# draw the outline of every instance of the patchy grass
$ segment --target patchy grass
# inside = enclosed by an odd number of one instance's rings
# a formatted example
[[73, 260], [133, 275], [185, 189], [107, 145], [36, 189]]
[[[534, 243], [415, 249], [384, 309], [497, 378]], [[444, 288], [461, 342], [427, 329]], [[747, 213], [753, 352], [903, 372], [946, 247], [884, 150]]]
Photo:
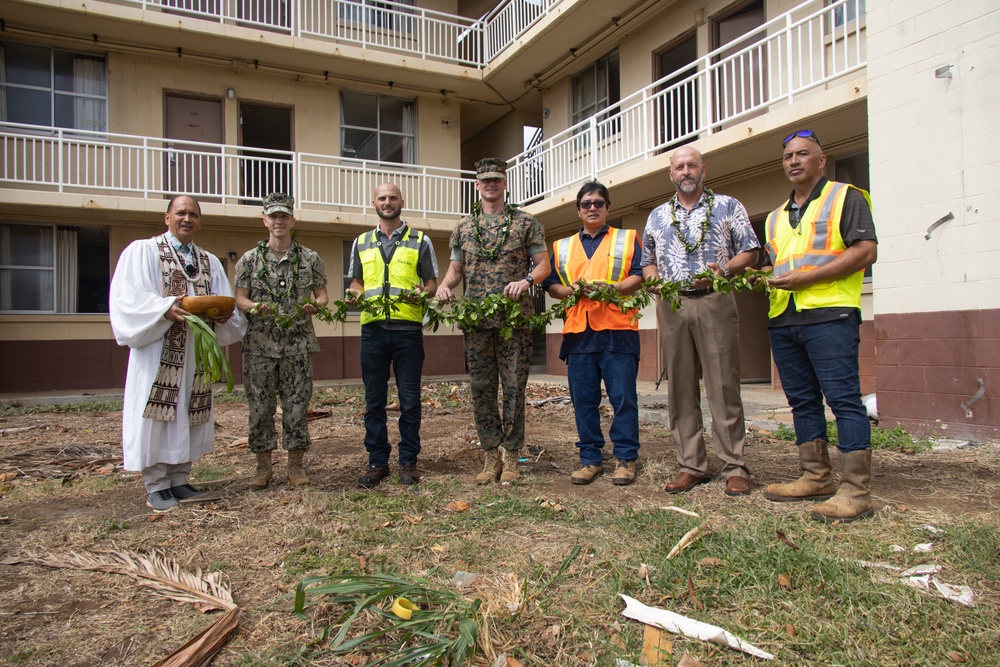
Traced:
[[[617, 657], [639, 664], [643, 630], [620, 616], [620, 593], [717, 625], [776, 655], [778, 665], [943, 665], [962, 655], [970, 664], [996, 664], [994, 652], [1000, 637], [1000, 598], [998, 594], [1000, 526], [964, 520], [936, 525], [938, 538], [932, 560], [946, 567], [939, 578], [950, 583], [970, 585], [981, 596], [979, 606], [968, 608], [883, 579], [887, 571], [864, 569], [857, 561], [880, 561], [903, 569], [929, 559], [908, 549], [929, 534], [903, 514], [886, 510], [873, 520], [824, 529], [797, 514], [776, 516], [765, 503], [742, 503], [706, 510], [699, 519], [643, 504], [612, 506], [575, 499], [559, 511], [512, 488], [489, 487], [478, 495], [471, 511], [456, 514], [442, 511], [442, 490], [428, 484], [419, 493], [347, 494], [328, 508], [334, 521], [351, 516], [351, 524], [336, 536], [336, 549], [327, 550], [319, 539], [292, 554], [285, 573], [293, 576], [310, 569], [336, 577], [376, 571], [389, 574], [424, 576], [444, 588], [457, 570], [472, 571], [486, 578], [508, 573], [521, 583], [523, 593], [516, 608], [480, 616], [484, 636], [494, 639], [486, 657], [505, 651], [533, 665], [611, 665]], [[673, 637], [674, 655], [687, 651], [711, 665], [749, 665], [747, 656], [693, 640]], [[683, 534], [710, 519], [711, 531], [672, 560], [666, 555]], [[346, 607], [334, 606], [313, 618], [335, 634]], [[371, 619], [349, 637], [373, 631], [378, 619]], [[505, 592], [487, 589], [469, 593], [487, 599]], [[316, 660], [326, 653], [322, 637], [317, 634]], [[383, 654], [376, 650], [367, 654], [363, 643], [355, 650], [370, 659]], [[343, 554], [374, 554], [377, 559], [344, 558]], [[905, 545], [905, 552], [890, 552], [890, 544]], [[301, 664], [312, 664], [308, 649]], [[338, 502], [350, 502], [349, 513]]]
[[73, 413], [96, 414], [114, 412], [121, 412], [123, 403], [119, 400], [102, 401], [98, 400], [86, 400], [77, 403], [61, 404], [44, 404], [28, 406], [24, 406], [16, 402], [5, 405], [0, 405], [0, 417], [8, 417], [31, 414], [60, 414]]
[[[871, 430], [871, 443], [873, 449], [890, 450], [906, 453], [913, 453], [929, 451], [933, 448], [930, 440], [924, 438], [914, 439], [904, 428], [883, 429], [873, 426]], [[787, 424], [779, 423], [774, 435], [777, 439], [795, 442], [796, 438], [793, 427]], [[835, 446], [838, 442], [838, 433], [835, 421], [827, 421], [827, 438], [831, 446]]]
[[[633, 487], [613, 487], [607, 474], [588, 487], [575, 487], [567, 480], [576, 456], [572, 409], [551, 405], [529, 409], [528, 438], [544, 448], [515, 486], [473, 484], [480, 462], [464, 384], [437, 383], [424, 387], [424, 480], [416, 488], [401, 488], [395, 473], [372, 492], [358, 489], [355, 479], [365, 460], [359, 418], [364, 396], [357, 387], [318, 392], [313, 407], [331, 410], [331, 417], [309, 423], [315, 444], [306, 461], [314, 486], [293, 488], [279, 481], [262, 493], [245, 489], [254, 464], [247, 451], [221, 446], [194, 467], [196, 481], [226, 480], [212, 487], [221, 500], [153, 517], [146, 511], [141, 483], [135, 474], [91, 475], [65, 486], [56, 480], [15, 479], [0, 514], [8, 518], [0, 560], [30, 551], [162, 550], [185, 568], [219, 572], [244, 612], [238, 631], [212, 663], [220, 667], [361, 667], [393, 652], [363, 640], [346, 655], [334, 655], [332, 642], [354, 604], [321, 599], [295, 616], [294, 595], [299, 582], [317, 576], [334, 583], [346, 577], [379, 574], [417, 581], [430, 590], [452, 592], [470, 606], [477, 600], [478, 648], [468, 667], [488, 667], [503, 652], [531, 667], [615, 667], [617, 659], [641, 665], [644, 626], [623, 617], [620, 594], [719, 626], [775, 655], [774, 666], [832, 665], [885, 667], [1000, 664], [995, 648], [1000, 642], [1000, 516], [992, 499], [1000, 496], [1000, 448], [923, 452], [879, 451], [874, 493], [883, 507], [873, 519], [831, 527], [808, 520], [808, 505], [767, 502], [760, 491], [765, 483], [795, 476], [798, 466], [791, 446], [759, 433], [748, 453], [753, 494], [748, 498], [726, 498], [719, 479], [677, 497], [661, 493], [662, 482], [677, 474], [673, 451], [662, 426], [643, 425], [640, 475]], [[168, 601], [110, 574], [58, 572], [27, 566], [0, 566], [0, 664], [63, 667], [71, 651], [76, 664], [152, 665], [212, 621], [184, 603]], [[94, 413], [45, 419], [50, 429], [20, 432], [4, 441], [8, 449], [82, 440], [117, 429], [118, 416]], [[973, 588], [977, 606], [967, 607], [903, 586], [888, 569], [864, 569], [858, 561], [880, 562], [900, 569], [927, 562], [941, 565], [940, 581]], [[665, 663], [674, 666], [685, 652], [714, 667], [759, 664], [745, 654], [679, 636], [669, 636], [672, 653]], [[357, 615], [345, 641], [384, 628], [391, 599]], [[219, 432], [241, 434], [246, 427], [245, 405], [221, 402], [215, 414]], [[683, 535], [703, 525], [705, 534], [673, 558], [666, 557]], [[478, 575], [460, 589], [454, 581], [458, 572]], [[425, 604], [429, 612], [444, 612], [448, 601]], [[697, 518], [669, 510], [672, 505], [699, 513]], [[931, 553], [914, 552], [915, 544], [931, 542]], [[398, 437], [390, 425], [394, 453]]]

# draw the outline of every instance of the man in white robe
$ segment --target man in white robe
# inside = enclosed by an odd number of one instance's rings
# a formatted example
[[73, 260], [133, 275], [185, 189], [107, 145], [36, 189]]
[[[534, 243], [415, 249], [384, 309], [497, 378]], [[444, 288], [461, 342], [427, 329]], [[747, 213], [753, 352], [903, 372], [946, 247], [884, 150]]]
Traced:
[[[181, 500], [197, 499], [200, 492], [187, 483], [192, 464], [214, 450], [214, 423], [211, 401], [211, 385], [195, 375], [194, 341], [184, 317], [190, 313], [180, 308], [180, 298], [189, 295], [234, 295], [221, 263], [215, 256], [194, 245], [193, 240], [201, 225], [200, 204], [188, 195], [172, 198], [165, 216], [166, 232], [158, 237], [132, 242], [121, 254], [111, 283], [110, 302], [111, 324], [118, 344], [130, 348], [123, 409], [123, 449], [125, 470], [141, 471], [147, 494], [147, 505], [156, 512], [175, 510]], [[231, 317], [214, 322], [220, 346], [241, 340], [246, 324], [238, 311]]]

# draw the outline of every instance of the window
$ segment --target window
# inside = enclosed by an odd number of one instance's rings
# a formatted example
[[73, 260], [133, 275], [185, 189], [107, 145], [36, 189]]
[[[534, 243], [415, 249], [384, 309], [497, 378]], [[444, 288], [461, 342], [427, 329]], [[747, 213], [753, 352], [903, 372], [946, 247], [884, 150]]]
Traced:
[[341, 95], [341, 153], [343, 157], [407, 164], [416, 164], [416, 118], [415, 101], [381, 95], [343, 91]]
[[107, 131], [107, 77], [104, 57], [10, 42], [0, 42], [0, 121], [100, 132]]
[[860, 16], [866, 15], [866, 0], [850, 0], [833, 11], [833, 16], [834, 26], [838, 27], [855, 20]]
[[0, 311], [56, 313], [108, 313], [108, 293], [110, 281], [108, 231], [104, 227], [39, 226], [12, 224], [0, 224]]
[[[620, 79], [619, 54], [617, 50], [600, 59], [573, 79], [573, 114], [572, 121], [574, 125], [597, 114], [620, 101]], [[602, 115], [598, 120], [603, 120], [608, 116]]]
[[392, 2], [383, 2], [375, 0], [342, 0], [338, 5], [338, 14], [340, 19], [348, 22], [403, 32], [412, 33], [414, 28], [413, 20], [404, 14], [413, 13], [405, 6], [413, 6], [415, 0], [396, 0]]

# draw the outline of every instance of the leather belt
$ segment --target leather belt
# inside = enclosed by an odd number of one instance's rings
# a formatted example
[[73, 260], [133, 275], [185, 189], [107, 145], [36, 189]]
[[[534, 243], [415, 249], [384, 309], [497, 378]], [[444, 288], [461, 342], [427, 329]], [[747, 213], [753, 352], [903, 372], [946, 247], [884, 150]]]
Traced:
[[691, 298], [695, 298], [707, 295], [712, 292], [710, 288], [700, 288], [702, 289], [686, 290], [679, 290], [678, 293], [682, 296]]

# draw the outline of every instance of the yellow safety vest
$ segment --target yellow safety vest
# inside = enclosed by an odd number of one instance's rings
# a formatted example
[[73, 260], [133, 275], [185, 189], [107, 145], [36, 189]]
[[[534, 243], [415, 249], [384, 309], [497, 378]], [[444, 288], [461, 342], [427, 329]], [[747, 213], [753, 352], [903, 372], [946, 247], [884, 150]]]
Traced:
[[[578, 279], [616, 283], [627, 278], [632, 262], [636, 237], [636, 231], [610, 227], [591, 258], [587, 258], [579, 233], [554, 243], [555, 268], [562, 285], [569, 286]], [[635, 308], [621, 313], [616, 307], [583, 298], [567, 311], [562, 333], [583, 333], [589, 324], [592, 330], [638, 330]]]
[[[357, 240], [357, 248], [363, 270], [364, 295], [367, 299], [382, 296], [395, 296], [421, 282], [417, 271], [423, 234], [408, 227], [406, 232], [401, 236], [390, 240], [396, 247], [387, 266], [384, 260], [377, 230], [360, 235]], [[422, 308], [414, 304], [396, 303], [397, 309], [392, 309], [385, 319], [420, 322], [424, 319]], [[361, 325], [367, 324], [379, 319], [367, 312], [361, 314]]]
[[[766, 224], [766, 248], [776, 277], [797, 269], [809, 271], [831, 262], [846, 249], [839, 229], [845, 199], [850, 188], [858, 189], [871, 207], [870, 194], [849, 184], [827, 181], [818, 198], [810, 204], [796, 228], [790, 227], [787, 203], [769, 214]], [[859, 307], [864, 270], [833, 281], [825, 281], [794, 292], [796, 311], [830, 307]], [[787, 309], [791, 291], [775, 289], [770, 292], [769, 318], [775, 318]]]

